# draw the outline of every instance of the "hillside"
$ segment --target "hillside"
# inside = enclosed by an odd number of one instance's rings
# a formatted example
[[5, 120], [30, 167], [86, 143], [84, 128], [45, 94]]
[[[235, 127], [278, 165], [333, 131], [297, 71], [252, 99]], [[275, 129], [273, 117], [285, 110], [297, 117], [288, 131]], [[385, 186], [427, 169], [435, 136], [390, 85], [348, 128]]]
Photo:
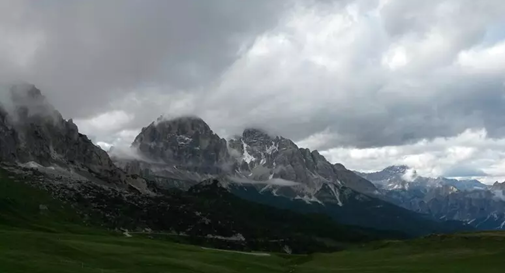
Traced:
[[[56, 200], [47, 192], [23, 183], [23, 178], [0, 171], [0, 272], [13, 273], [30, 272], [47, 273], [70, 272], [75, 273], [128, 272], [135, 273], [164, 271], [177, 272], [273, 272], [377, 272], [502, 272], [505, 262], [502, 258], [505, 253], [505, 233], [495, 232], [446, 235], [434, 235], [408, 241], [383, 241], [360, 243], [351, 239], [356, 232], [333, 226], [331, 220], [325, 228], [318, 225], [318, 218], [299, 218], [294, 214], [280, 215], [281, 211], [269, 208], [270, 212], [264, 212], [262, 206], [248, 207], [246, 201], [241, 200], [235, 203], [233, 196], [229, 201], [239, 208], [233, 216], [238, 221], [249, 219], [254, 211], [265, 215], [264, 224], [271, 216], [279, 218], [270, 224], [280, 224], [288, 218], [287, 226], [279, 231], [293, 232], [289, 225], [296, 224], [299, 231], [314, 228], [324, 234], [328, 228], [338, 237], [350, 236], [347, 250], [330, 254], [293, 255], [277, 254], [283, 250], [276, 251], [246, 252], [213, 249], [216, 242], [195, 242], [190, 238], [167, 233], [111, 232], [83, 222], [81, 217], [66, 203]], [[191, 189], [189, 193], [200, 195], [207, 204], [215, 209], [230, 212], [219, 199], [226, 198], [227, 192], [211, 181]], [[206, 246], [193, 246], [186, 243], [198, 243]], [[252, 220], [252, 228], [259, 227]], [[211, 199], [216, 194], [222, 198]], [[305, 222], [293, 223], [298, 219]]]
[[385, 238], [402, 238], [402, 234], [393, 233], [340, 225], [325, 216], [315, 214], [306, 215], [274, 208], [240, 199], [221, 186], [218, 181], [212, 180], [196, 185], [188, 192], [174, 190], [151, 196], [132, 194], [124, 194], [108, 189], [86, 185], [76, 189], [55, 187], [44, 174], [29, 173], [15, 174], [0, 170], [0, 226], [28, 230], [39, 230], [53, 232], [79, 232], [84, 228], [102, 232], [109, 230], [125, 229], [135, 233], [156, 236], [160, 234], [183, 238], [183, 242], [227, 249], [279, 251], [298, 253], [339, 250], [354, 244]]

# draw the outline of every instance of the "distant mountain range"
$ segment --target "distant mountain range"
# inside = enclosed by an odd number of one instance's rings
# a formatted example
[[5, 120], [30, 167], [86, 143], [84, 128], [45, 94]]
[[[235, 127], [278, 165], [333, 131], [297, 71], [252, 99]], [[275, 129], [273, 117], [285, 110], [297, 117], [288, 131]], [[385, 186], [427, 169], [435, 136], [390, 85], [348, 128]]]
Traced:
[[463, 221], [479, 229], [505, 229], [505, 183], [496, 183], [492, 186], [488, 186], [476, 180], [458, 180], [441, 177], [435, 178], [430, 178], [419, 176], [416, 171], [406, 166], [391, 166], [381, 171], [372, 173], [365, 173], [355, 172], [359, 175], [375, 184], [388, 201], [413, 211], [429, 214], [436, 218]]

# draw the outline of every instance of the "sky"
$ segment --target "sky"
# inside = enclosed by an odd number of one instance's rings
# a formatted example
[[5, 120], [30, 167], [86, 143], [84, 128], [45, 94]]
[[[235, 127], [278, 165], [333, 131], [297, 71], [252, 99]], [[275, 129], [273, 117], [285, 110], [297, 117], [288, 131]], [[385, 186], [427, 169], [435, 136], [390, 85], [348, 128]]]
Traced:
[[25, 81], [36, 85], [65, 118], [73, 118], [82, 132], [106, 149], [111, 146], [128, 146], [141, 129], [162, 115], [169, 118], [185, 115], [200, 115], [220, 137], [231, 137], [247, 127], [259, 127], [273, 134], [292, 139], [300, 146], [318, 150], [332, 162], [339, 162], [353, 170], [372, 171], [394, 164], [407, 164], [424, 176], [476, 177], [486, 182], [505, 181], [505, 22], [505, 0], [259, 0], [251, 1], [223, 0], [206, 1], [202, 0], [67, 0], [0, 0], [0, 82]]

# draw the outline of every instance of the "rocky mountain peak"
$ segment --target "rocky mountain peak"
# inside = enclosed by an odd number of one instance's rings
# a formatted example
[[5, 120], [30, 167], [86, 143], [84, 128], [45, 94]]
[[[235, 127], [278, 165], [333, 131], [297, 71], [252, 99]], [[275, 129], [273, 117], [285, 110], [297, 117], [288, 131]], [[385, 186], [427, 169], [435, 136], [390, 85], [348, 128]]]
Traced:
[[194, 116], [183, 116], [172, 119], [168, 119], [160, 118], [153, 125], [159, 129], [157, 130], [163, 130], [169, 133], [174, 133], [172, 134], [191, 136], [198, 133], [201, 134], [214, 134], [207, 123], [202, 119], [198, 117]]
[[147, 127], [142, 129], [141, 133], [137, 136], [132, 145], [144, 157], [154, 161], [159, 161], [191, 171], [201, 171], [207, 173], [218, 173], [220, 165], [228, 161], [229, 157], [226, 141], [213, 132], [208, 125], [200, 118], [192, 116], [186, 116], [168, 120], [163, 119], [152, 123]]
[[340, 171], [347, 171], [347, 169], [344, 165], [340, 163], [337, 163], [333, 165], [335, 169], [335, 170]]
[[279, 136], [273, 137], [261, 130], [255, 129], [246, 129], [241, 137], [230, 140], [229, 144], [231, 148], [237, 151], [242, 156], [239, 171], [250, 179], [264, 180], [267, 179], [278, 178], [299, 183], [304, 186], [307, 191], [314, 195], [316, 190], [326, 183], [330, 183], [336, 187], [340, 187], [344, 184], [352, 188], [356, 188], [367, 193], [373, 193], [377, 190], [371, 183], [349, 171], [342, 166], [339, 171], [330, 163], [316, 150], [312, 151], [305, 148], [299, 148], [293, 141]]
[[498, 190], [505, 191], [505, 182], [496, 182], [490, 187], [494, 190]]
[[25, 122], [31, 118], [48, 118], [54, 122], [59, 122], [62, 118], [60, 113], [47, 101], [46, 97], [42, 95], [41, 91], [33, 85], [29, 84], [17, 84], [10, 87], [10, 102], [6, 102], [7, 112], [11, 112], [11, 117], [14, 122]]
[[404, 174], [411, 168], [405, 165], [392, 165], [394, 166], [390, 166], [384, 169], [383, 172], [385, 172], [391, 174], [403, 175]]
[[276, 138], [268, 134], [268, 133], [261, 129], [253, 128], [246, 128], [243, 132], [242, 136], [244, 139], [260, 141], [270, 141]]

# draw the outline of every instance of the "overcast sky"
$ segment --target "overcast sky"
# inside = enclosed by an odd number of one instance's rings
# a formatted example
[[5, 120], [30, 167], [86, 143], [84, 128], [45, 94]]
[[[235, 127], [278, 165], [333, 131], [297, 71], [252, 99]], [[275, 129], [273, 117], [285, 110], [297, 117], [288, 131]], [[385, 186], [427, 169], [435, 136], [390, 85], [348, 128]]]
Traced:
[[0, 81], [22, 80], [34, 83], [66, 118], [74, 118], [82, 131], [100, 145], [129, 145], [140, 129], [162, 115], [169, 117], [191, 114], [201, 116], [221, 137], [228, 137], [251, 125], [294, 140], [301, 146], [320, 150], [331, 162], [340, 162], [352, 169], [368, 171], [381, 169], [392, 164], [406, 164], [429, 176], [479, 177], [488, 182], [505, 179], [505, 1], [501, 0], [253, 0], [120, 0], [44, 0], [0, 0]]

